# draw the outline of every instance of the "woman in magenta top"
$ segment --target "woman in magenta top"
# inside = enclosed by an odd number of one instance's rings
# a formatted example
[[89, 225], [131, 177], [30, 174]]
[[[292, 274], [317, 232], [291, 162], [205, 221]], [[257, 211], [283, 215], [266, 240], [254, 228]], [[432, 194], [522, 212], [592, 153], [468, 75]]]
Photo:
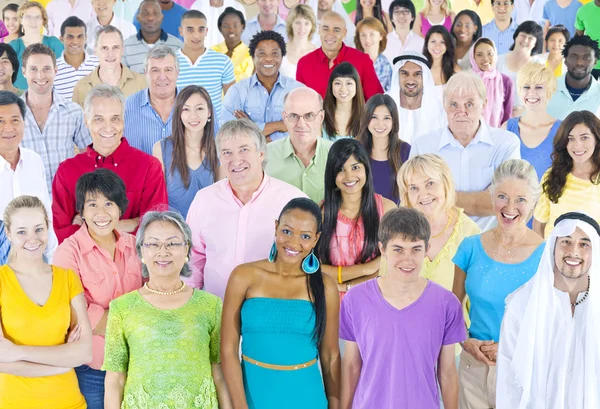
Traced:
[[445, 27], [450, 33], [455, 15], [450, 9], [448, 0], [426, 0], [425, 3], [424, 8], [417, 14], [413, 28], [413, 31], [424, 38], [432, 26], [441, 25]]
[[76, 186], [76, 207], [84, 222], [80, 229], [62, 243], [55, 252], [53, 261], [55, 265], [75, 271], [81, 278], [88, 307], [88, 314], [93, 330], [93, 358], [91, 363], [75, 368], [81, 391], [86, 400], [88, 409], [104, 409], [104, 384], [105, 372], [100, 370], [104, 360], [104, 345], [109, 303], [117, 297], [140, 288], [142, 284], [141, 265], [136, 253], [135, 244], [135, 236], [117, 231], [116, 226], [128, 205], [124, 182], [117, 174], [107, 169], [100, 169], [80, 176]]
[[379, 221], [385, 212], [396, 207], [395, 203], [375, 193], [374, 189], [369, 156], [361, 143], [356, 140], [347, 138], [336, 141], [332, 146], [329, 152], [325, 172], [325, 198], [323, 206], [323, 228], [319, 248], [321, 257], [322, 271], [335, 279], [341, 293], [345, 293], [351, 286], [376, 277], [379, 271], [380, 255], [377, 245], [378, 241], [377, 235], [379, 226]]

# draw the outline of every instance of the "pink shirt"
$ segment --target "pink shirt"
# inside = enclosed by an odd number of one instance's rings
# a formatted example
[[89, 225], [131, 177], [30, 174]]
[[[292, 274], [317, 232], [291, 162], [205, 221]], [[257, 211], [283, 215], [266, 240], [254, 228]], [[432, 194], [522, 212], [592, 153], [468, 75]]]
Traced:
[[[92, 328], [96, 326], [109, 306], [110, 301], [124, 294], [138, 289], [142, 286], [141, 265], [135, 250], [135, 236], [130, 234], [117, 232], [118, 236], [114, 257], [114, 261], [107, 251], [99, 247], [90, 235], [85, 223], [79, 230], [60, 244], [54, 255], [53, 264], [64, 268], [71, 269], [79, 274], [84, 288], [84, 293], [88, 306], [88, 314]], [[104, 359], [104, 336], [93, 335], [93, 359], [89, 366], [94, 369], [100, 370]]]
[[203, 288], [208, 292], [223, 298], [229, 276], [234, 268], [240, 264], [267, 258], [275, 236], [275, 222], [284, 206], [292, 199], [298, 197], [307, 197], [302, 191], [284, 182], [264, 174], [263, 181], [248, 203], [244, 204], [236, 197], [227, 179], [222, 180], [197, 192], [188, 212], [187, 221], [191, 229], [193, 245], [191, 259], [192, 276], [183, 281], [196, 288]]

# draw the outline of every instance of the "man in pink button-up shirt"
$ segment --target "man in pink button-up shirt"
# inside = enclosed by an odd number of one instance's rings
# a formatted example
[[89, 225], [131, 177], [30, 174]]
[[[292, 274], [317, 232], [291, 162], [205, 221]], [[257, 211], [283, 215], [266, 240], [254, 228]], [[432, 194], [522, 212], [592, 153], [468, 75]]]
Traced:
[[192, 276], [185, 281], [194, 288], [202, 288], [213, 294], [223, 298], [229, 277], [233, 269], [240, 264], [267, 258], [274, 239], [275, 231], [275, 221], [283, 207], [292, 199], [298, 197], [307, 197], [302, 191], [286, 183], [268, 176], [263, 171], [266, 161], [266, 140], [259, 128], [247, 118], [225, 123], [218, 132], [216, 143], [221, 165], [226, 171], [227, 178], [199, 191], [191, 205], [187, 217], [187, 222], [191, 227], [193, 244], [191, 260]]

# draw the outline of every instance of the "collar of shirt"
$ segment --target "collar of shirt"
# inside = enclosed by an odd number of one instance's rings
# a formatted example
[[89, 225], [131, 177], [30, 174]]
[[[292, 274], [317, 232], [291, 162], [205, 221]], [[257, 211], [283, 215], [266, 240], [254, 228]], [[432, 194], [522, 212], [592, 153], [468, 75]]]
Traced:
[[[566, 81], [566, 76], [569, 74], [563, 74], [562, 76], [557, 78], [557, 91], [565, 94], [570, 97], [570, 94], [567, 88]], [[582, 94], [580, 98], [584, 96], [589, 93], [600, 93], [600, 81], [595, 80], [592, 76], [591, 83], [584, 93]]]
[[[296, 156], [296, 154], [290, 138], [288, 135], [284, 140], [282, 150], [281, 150], [283, 158], [288, 158], [292, 156]], [[319, 161], [320, 157], [319, 153], [321, 152], [321, 147], [323, 139], [322, 137], [318, 137], [316, 142], [317, 142], [315, 151], [315, 155], [311, 159], [311, 165]], [[324, 151], [327, 152], [329, 151]]]
[[96, 165], [100, 162], [112, 162], [114, 166], [119, 166], [117, 165], [128, 158], [129, 152], [133, 149], [128, 143], [125, 137], [121, 137], [121, 142], [114, 152], [107, 156], [103, 157], [97, 152], [93, 148], [93, 144], [89, 145], [85, 153], [89, 159], [93, 160]]
[[[61, 96], [57, 93], [55, 89], [53, 89], [52, 92], [52, 104], [49, 111], [50, 112], [55, 106], [59, 106], [66, 107], [66, 100]], [[21, 97], [25, 102], [27, 106], [27, 99], [28, 91], [25, 91]], [[33, 116], [30, 109], [26, 109], [26, 117], [30, 115]]]
[[[132, 71], [125, 65], [121, 64], [122, 70], [121, 76], [117, 85], [118, 88], [122, 88], [125, 83], [129, 80], [135, 80], [135, 77]], [[99, 72], [100, 66], [98, 65], [92, 72], [89, 77], [89, 83], [92, 87], [103, 84], [103, 83], [99, 76]]]
[[[149, 106], [151, 109], [155, 110], [154, 109], [151, 104], [150, 97], [150, 92], [149, 88], [142, 90], [140, 96], [140, 107]], [[179, 92], [179, 88], [177, 86], [176, 88], [176, 96], [177, 96]], [[174, 109], [172, 109], [170, 115], [172, 115]]]
[[[240, 44], [234, 48], [231, 59], [233, 60], [240, 54], [248, 54], [249, 56], [249, 49], [247, 45], [243, 42], [240, 42]], [[224, 54], [228, 53], [228, 48], [225, 41], [222, 42], [217, 44], [211, 47], [210, 48], [214, 51]]]
[[[2, 156], [0, 154], [0, 175], [6, 170], [12, 170], [11, 164]], [[20, 152], [19, 159], [16, 167], [15, 172], [23, 167], [23, 150], [19, 148]]]
[[[84, 60], [80, 67], [81, 69], [81, 66], [92, 65], [97, 65], [96, 62], [99, 62], [98, 57], [88, 52], [84, 52]], [[63, 63], [73, 68], [65, 59], [64, 56], [64, 50], [62, 54], [57, 60], [57, 66], [59, 63]]]
[[[168, 38], [168, 34], [165, 31], [161, 29], [161, 33], [159, 38], [159, 42], [160, 41], [166, 42]], [[139, 41], [143, 41], [142, 32], [140, 28], [136, 36]]]
[[[250, 87], [253, 88], [258, 85], [262, 86], [264, 87], [260, 81], [259, 81], [256, 73], [250, 77]], [[278, 84], [280, 87], [284, 87], [286, 85], [282, 83], [284, 81], [282, 77], [284, 76], [280, 72], [273, 88], [273, 91]]]
[[[250, 25], [254, 25], [258, 28], [258, 32], [259, 31], [263, 30], [258, 21], [258, 15], [251, 19], [247, 22], [247, 26]], [[276, 20], [275, 27], [274, 25], [273, 31], [274, 29], [280, 26], [284, 26], [282, 27], [285, 28], [286, 22], [282, 19], [281, 18], [279, 14], [278, 13]]]
[[252, 194], [252, 198], [249, 202], [245, 204], [239, 200], [239, 199], [235, 194], [228, 180], [224, 183], [227, 190], [231, 195], [232, 199], [241, 207], [252, 204], [270, 184], [270, 179], [268, 175], [263, 171], [263, 178], [259, 186], [256, 191]]
[[491, 21], [485, 26], [489, 26], [493, 30], [498, 33], [502, 33], [507, 32], [516, 31], [519, 25], [517, 24], [516, 20], [511, 17], [511, 22], [508, 27], [504, 30], [500, 30], [496, 23], [496, 19], [495, 18]]
[[398, 34], [395, 30], [390, 33], [402, 46], [403, 47], [405, 47], [412, 37], [416, 36], [416, 34], [411, 29], [406, 37], [406, 41], [404, 42], [403, 42]]
[[[85, 223], [72, 237], [76, 238], [81, 250], [82, 255], [91, 251], [95, 248], [100, 248], [93, 238], [91, 236]], [[114, 233], [116, 237], [116, 248], [119, 252], [123, 253], [126, 247], [130, 247], [127, 242], [119, 232], [115, 228]]]
[[[493, 145], [493, 140], [492, 140], [489, 127], [485, 124], [483, 120], [480, 120], [480, 126], [475, 136], [471, 142], [467, 146], [473, 145], [479, 143], [484, 143], [489, 145]], [[453, 135], [448, 127], [445, 127], [440, 139], [438, 147], [438, 151], [439, 151], [446, 146], [449, 145], [453, 147], [464, 148], [462, 144], [460, 144]]]
[[[336, 65], [341, 59], [342, 61], [344, 57], [345, 58], [348, 47], [342, 41], [342, 45], [338, 53], [334, 59], [332, 64]], [[329, 62], [329, 58], [324, 52], [321, 46], [317, 50], [317, 57], [320, 63], [324, 63]]]

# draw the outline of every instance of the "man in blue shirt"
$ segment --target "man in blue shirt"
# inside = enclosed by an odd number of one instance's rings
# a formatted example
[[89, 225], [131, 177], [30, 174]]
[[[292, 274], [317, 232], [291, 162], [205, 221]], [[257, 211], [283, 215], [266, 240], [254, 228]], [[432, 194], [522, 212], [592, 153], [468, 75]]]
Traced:
[[279, 0], [257, 0], [257, 4], [259, 8], [259, 14], [255, 17], [247, 21], [246, 26], [241, 38], [244, 43], [248, 44], [253, 36], [257, 33], [264, 30], [265, 31], [270, 30], [278, 32], [286, 39], [286, 22], [279, 17], [278, 10]]
[[492, 0], [492, 8], [494, 15], [494, 19], [483, 27], [482, 32], [482, 36], [491, 40], [495, 43], [498, 55], [507, 53], [513, 42], [513, 36], [518, 26], [518, 24], [513, 20], [512, 16], [514, 8], [514, 0]]
[[249, 52], [253, 59], [256, 73], [249, 78], [242, 80], [231, 87], [225, 97], [223, 110], [221, 116], [221, 124], [234, 119], [248, 118], [257, 124], [269, 141], [280, 139], [287, 136], [287, 129], [282, 119], [283, 101], [286, 94], [293, 89], [304, 86], [303, 84], [291, 78], [281, 75], [279, 71], [283, 58], [286, 53], [286, 43], [280, 34], [273, 31], [262, 31], [252, 37], [249, 46]]
[[[158, 2], [161, 8], [163, 16], [163, 21], [161, 27], [165, 32], [183, 40], [183, 39], [179, 32], [179, 29], [183, 14], [188, 10], [171, 0], [159, 0]], [[138, 33], [141, 28], [139, 21], [135, 17], [133, 23]]]

